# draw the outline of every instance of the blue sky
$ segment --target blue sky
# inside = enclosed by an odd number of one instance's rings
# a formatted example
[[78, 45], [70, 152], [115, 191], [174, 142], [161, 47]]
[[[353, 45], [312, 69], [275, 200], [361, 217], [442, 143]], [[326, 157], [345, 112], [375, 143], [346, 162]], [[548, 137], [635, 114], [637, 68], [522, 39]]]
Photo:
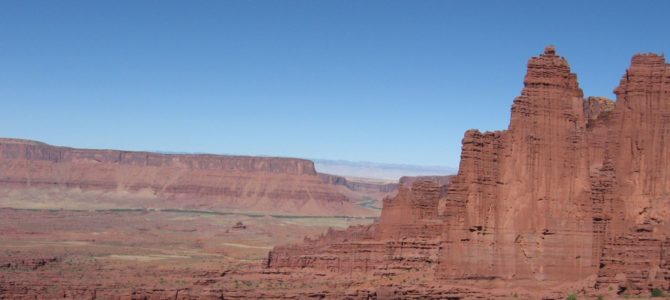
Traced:
[[284, 156], [412, 164], [458, 166], [462, 133], [469, 128], [492, 130], [507, 128], [511, 103], [521, 90], [527, 60], [551, 43], [568, 59], [586, 95], [613, 96], [612, 92], [635, 52], [669, 52], [670, 1], [240, 1], [0, 1], [0, 135], [75, 147]]

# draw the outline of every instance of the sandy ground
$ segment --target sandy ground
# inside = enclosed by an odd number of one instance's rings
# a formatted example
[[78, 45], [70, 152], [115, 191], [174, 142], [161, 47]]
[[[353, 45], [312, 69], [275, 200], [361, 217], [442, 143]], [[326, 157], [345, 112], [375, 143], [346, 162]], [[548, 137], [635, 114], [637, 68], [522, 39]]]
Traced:
[[[209, 280], [208, 289], [218, 288], [211, 277], [220, 278], [224, 273], [261, 265], [268, 252], [274, 245], [301, 241], [305, 235], [318, 235], [330, 227], [343, 228], [350, 225], [371, 223], [372, 219], [324, 217], [267, 216], [237, 213], [114, 209], [82, 210], [27, 208], [1, 208], [0, 213], [0, 299], [7, 298], [29, 297], [36, 292], [45, 298], [54, 297], [78, 298], [72, 291], [78, 289], [87, 295], [97, 292], [99, 296], [106, 293], [131, 295], [135, 289], [158, 291], [165, 290], [193, 289]], [[236, 222], [242, 222], [246, 229], [233, 229]], [[15, 294], [23, 289], [27, 295]]]

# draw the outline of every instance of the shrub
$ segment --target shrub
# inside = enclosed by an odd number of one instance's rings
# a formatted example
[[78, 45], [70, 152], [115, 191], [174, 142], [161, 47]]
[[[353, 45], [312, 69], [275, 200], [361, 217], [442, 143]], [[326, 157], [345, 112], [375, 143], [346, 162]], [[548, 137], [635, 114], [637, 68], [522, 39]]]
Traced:
[[577, 300], [577, 296], [575, 294], [571, 294], [565, 299], [568, 300]]
[[657, 288], [653, 288], [651, 291], [651, 297], [663, 297], [664, 295], [663, 291], [661, 289]]

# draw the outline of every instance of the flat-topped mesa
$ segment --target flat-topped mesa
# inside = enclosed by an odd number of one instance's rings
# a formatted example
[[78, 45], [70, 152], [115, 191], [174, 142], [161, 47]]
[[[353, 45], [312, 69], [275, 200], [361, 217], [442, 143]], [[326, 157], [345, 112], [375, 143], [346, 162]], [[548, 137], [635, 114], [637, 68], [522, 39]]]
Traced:
[[5, 144], [13, 144], [32, 145], [48, 145], [44, 143], [37, 141], [24, 139], [8, 138], [0, 138], [0, 143]]
[[270, 157], [238, 156], [202, 154], [166, 154], [150, 152], [110, 150], [78, 149], [66, 147], [57, 147], [39, 142], [15, 139], [0, 139], [0, 159], [14, 160], [47, 161], [55, 163], [67, 163], [82, 162], [123, 165], [185, 168], [196, 170], [217, 170], [251, 172], [284, 173], [298, 175], [317, 175], [313, 162], [305, 159]]
[[[99, 191], [115, 197], [124, 202], [123, 197], [141, 197], [154, 208], [248, 210], [280, 212], [315, 215], [357, 215], [374, 213], [354, 205], [335, 185], [326, 183], [318, 176], [312, 161], [292, 158], [179, 154], [168, 154], [126, 151], [78, 149], [52, 146], [41, 143], [11, 139], [0, 139], [0, 188], [16, 189], [21, 188], [79, 192], [83, 191]], [[146, 204], [135, 203], [136, 208]]]

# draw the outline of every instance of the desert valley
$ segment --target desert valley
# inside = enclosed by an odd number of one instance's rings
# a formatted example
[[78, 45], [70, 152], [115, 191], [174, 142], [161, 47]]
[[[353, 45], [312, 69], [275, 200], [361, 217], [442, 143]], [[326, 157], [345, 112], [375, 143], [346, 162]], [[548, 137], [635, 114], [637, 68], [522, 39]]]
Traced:
[[302, 240], [304, 236], [317, 235], [331, 228], [344, 228], [350, 225], [371, 223], [379, 214], [382, 198], [395, 192], [397, 183], [352, 181], [340, 176], [317, 173], [311, 161], [301, 159], [204, 155], [189, 155], [63, 148], [26, 140], [0, 139], [0, 213], [1, 217], [0, 297], [9, 299], [30, 298], [99, 298], [132, 297], [180, 298], [177, 294], [202, 296], [208, 293], [219, 298], [224, 286], [220, 278], [229, 272], [261, 265], [274, 245]]
[[616, 99], [585, 96], [568, 62], [550, 45], [542, 53], [529, 59], [522, 92], [513, 101], [508, 129], [486, 133], [472, 128], [463, 135], [459, 172], [452, 176], [405, 176], [397, 182], [363, 180], [319, 172], [311, 160], [293, 158], [160, 153], [67, 148], [22, 139], [0, 139], [0, 299], [68, 298], [73, 299], [421, 299], [607, 299], [660, 296], [670, 291], [670, 170], [670, 66], [661, 54], [635, 54], [615, 91]]

